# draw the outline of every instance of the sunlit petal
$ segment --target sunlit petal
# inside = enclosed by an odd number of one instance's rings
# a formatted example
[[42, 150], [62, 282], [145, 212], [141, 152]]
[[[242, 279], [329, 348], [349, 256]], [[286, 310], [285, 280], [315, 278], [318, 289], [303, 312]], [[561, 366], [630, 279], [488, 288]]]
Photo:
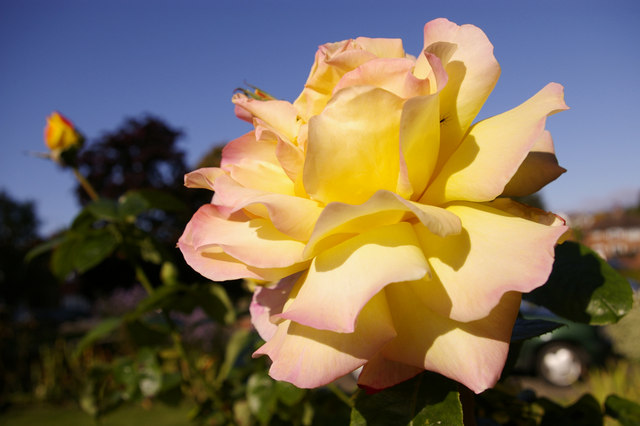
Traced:
[[512, 291], [528, 292], [545, 283], [553, 265], [555, 244], [560, 236], [566, 231], [566, 227], [556, 221], [546, 224], [516, 215], [496, 208], [491, 204], [458, 203], [446, 208], [461, 219], [463, 231], [458, 235], [453, 235], [442, 238], [417, 225], [415, 229], [433, 273], [432, 280], [417, 282], [415, 292], [432, 311], [459, 321], [472, 321], [486, 316], [498, 303], [505, 292]]
[[358, 314], [374, 295], [387, 285], [393, 282], [416, 280], [428, 273], [427, 265], [411, 225], [406, 222], [397, 224], [376, 228], [349, 239], [321, 253], [313, 259], [307, 274], [291, 305], [286, 308], [281, 317], [318, 329], [340, 332], [353, 332]]
[[412, 286], [400, 283], [388, 286], [385, 291], [398, 336], [381, 350], [384, 357], [398, 362], [437, 372], [463, 384], [478, 394], [496, 383], [500, 375], [506, 359], [511, 332], [520, 306], [520, 294], [515, 292], [506, 293], [487, 317], [468, 323], [461, 323], [433, 312], [424, 305]]
[[304, 184], [308, 194], [314, 199], [327, 203], [334, 201], [357, 203], [364, 202], [379, 189], [395, 190], [397, 184], [399, 168], [399, 132], [403, 100], [395, 95], [382, 89], [366, 86], [353, 86], [345, 89], [336, 94], [321, 114], [312, 118], [309, 124], [309, 136], [304, 173]]
[[274, 379], [287, 381], [301, 388], [310, 388], [322, 386], [360, 367], [394, 337], [395, 333], [384, 295], [380, 293], [360, 313], [354, 333], [337, 333], [325, 330], [319, 330], [298, 324], [288, 320], [279, 324], [276, 332], [271, 339], [255, 352], [253, 356], [268, 355], [273, 362], [268, 373]]
[[502, 114], [483, 120], [472, 127], [462, 143], [449, 158], [435, 179], [430, 185], [421, 200], [426, 203], [437, 204], [452, 200], [483, 201], [490, 201], [502, 193], [505, 187], [543, 132], [547, 116], [567, 108], [563, 98], [563, 87], [551, 82], [533, 97], [519, 106]]

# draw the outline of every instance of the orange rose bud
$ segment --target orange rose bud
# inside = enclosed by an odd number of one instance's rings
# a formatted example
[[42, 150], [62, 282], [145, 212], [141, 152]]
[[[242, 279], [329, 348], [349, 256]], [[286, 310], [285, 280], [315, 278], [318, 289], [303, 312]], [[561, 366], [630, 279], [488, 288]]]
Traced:
[[53, 151], [63, 151], [80, 144], [81, 138], [80, 134], [75, 129], [72, 123], [66, 118], [57, 112], [53, 112], [47, 119], [47, 124], [44, 131], [44, 136], [45, 142], [48, 148]]

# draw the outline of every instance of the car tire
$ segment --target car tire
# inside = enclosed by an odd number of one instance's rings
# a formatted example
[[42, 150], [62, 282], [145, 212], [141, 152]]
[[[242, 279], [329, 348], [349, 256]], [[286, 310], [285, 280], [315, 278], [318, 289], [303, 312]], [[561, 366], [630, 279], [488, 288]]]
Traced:
[[536, 359], [536, 373], [548, 382], [556, 386], [569, 386], [575, 383], [586, 372], [587, 362], [587, 356], [584, 350], [577, 346], [567, 342], [553, 342], [544, 346], [538, 351]]

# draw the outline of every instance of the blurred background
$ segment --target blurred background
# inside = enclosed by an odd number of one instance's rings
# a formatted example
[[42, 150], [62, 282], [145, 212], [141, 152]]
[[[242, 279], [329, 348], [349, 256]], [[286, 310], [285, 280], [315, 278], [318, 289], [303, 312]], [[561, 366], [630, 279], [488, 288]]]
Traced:
[[[172, 250], [187, 219], [211, 194], [184, 190], [181, 177], [190, 170], [219, 161], [220, 146], [250, 130], [249, 124], [235, 118], [230, 100], [234, 90], [250, 83], [281, 99], [293, 101], [301, 91], [319, 45], [360, 36], [402, 38], [406, 52], [416, 55], [421, 51], [424, 23], [441, 16], [460, 24], [471, 23], [481, 28], [492, 42], [503, 73], [478, 120], [516, 107], [551, 81], [563, 84], [569, 110], [549, 118], [546, 124], [554, 139], [558, 160], [569, 171], [535, 197], [537, 205], [565, 216], [574, 229], [573, 237], [596, 250], [635, 284], [640, 278], [640, 145], [637, 134], [640, 56], [640, 3], [634, 0], [590, 1], [403, 1], [392, 4], [387, 1], [195, 1], [141, 0], [80, 1], [0, 0], [0, 236], [1, 240], [0, 301], [2, 350], [12, 347], [12, 359], [4, 359], [4, 377], [0, 393], [0, 409], [7, 403], [6, 394], [63, 401], [75, 384], [59, 385], [75, 366], [64, 367], [66, 344], [58, 335], [76, 336], [97, 323], [81, 324], [84, 318], [116, 316], [133, 309], [145, 296], [132, 271], [114, 255], [82, 276], [63, 280], [47, 269], [52, 259], [39, 257], [24, 267], [23, 256], [39, 243], [66, 230], [88, 199], [69, 172], [32, 154], [45, 151], [42, 135], [46, 116], [55, 110], [70, 118], [87, 139], [78, 165], [103, 197], [117, 198], [131, 189], [157, 188], [185, 202], [184, 211], [143, 216], [143, 227], [167, 250]], [[597, 341], [617, 355], [636, 362], [640, 358], [639, 339], [630, 339], [632, 318]], [[194, 325], [192, 338], [199, 350], [206, 352], [216, 330], [202, 329], [203, 311], [193, 311], [178, 321]], [[600, 387], [613, 386], [620, 377], [630, 377], [626, 366], [601, 379]], [[228, 295], [240, 313], [247, 302], [239, 285]], [[186, 283], [197, 279], [173, 252], [179, 275]], [[6, 331], [16, 323], [26, 331], [23, 337]], [[524, 373], [536, 375], [535, 355]]]

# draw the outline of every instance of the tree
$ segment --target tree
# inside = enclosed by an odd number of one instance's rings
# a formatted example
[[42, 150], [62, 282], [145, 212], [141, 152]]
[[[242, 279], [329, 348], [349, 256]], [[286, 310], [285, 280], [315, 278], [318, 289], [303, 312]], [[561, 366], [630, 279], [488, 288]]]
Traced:
[[1, 190], [0, 195], [0, 305], [5, 304], [10, 310], [22, 303], [32, 307], [45, 307], [57, 304], [58, 298], [58, 288], [46, 265], [47, 258], [36, 259], [36, 261], [27, 263], [24, 259], [27, 252], [39, 242], [38, 229], [39, 221], [36, 214], [34, 203], [30, 201], [20, 202], [15, 200], [5, 192]]

